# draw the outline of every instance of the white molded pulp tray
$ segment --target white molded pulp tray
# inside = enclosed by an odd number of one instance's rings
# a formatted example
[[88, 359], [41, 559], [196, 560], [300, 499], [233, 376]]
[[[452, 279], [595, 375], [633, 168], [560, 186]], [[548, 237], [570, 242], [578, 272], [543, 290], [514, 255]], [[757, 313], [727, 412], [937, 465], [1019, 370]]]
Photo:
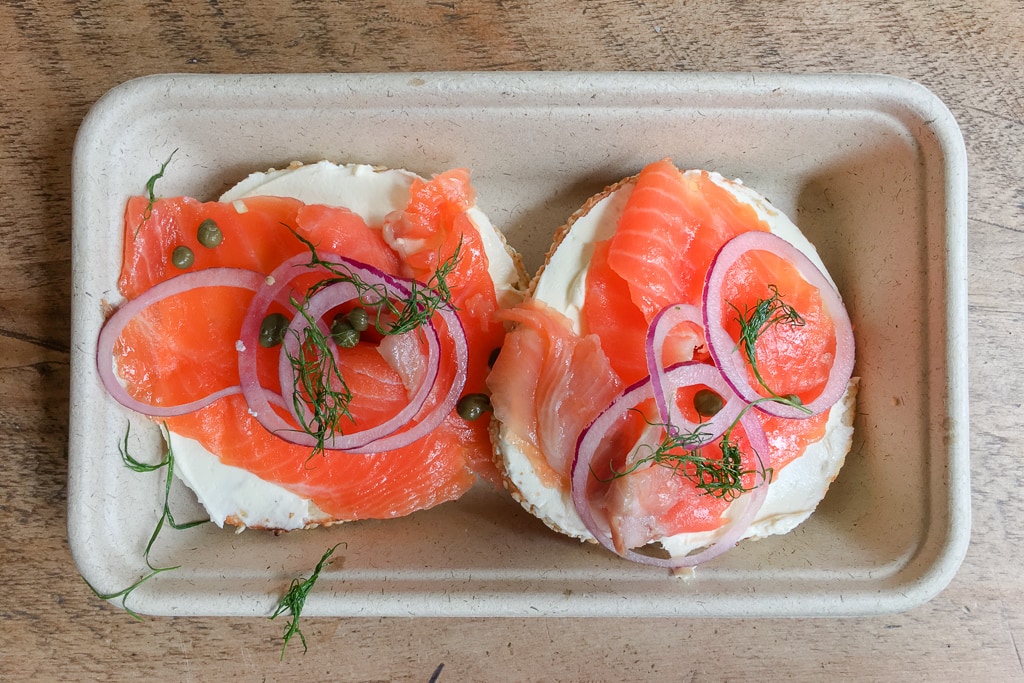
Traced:
[[[858, 346], [857, 373], [862, 379], [854, 445], [845, 466], [816, 513], [794, 533], [742, 545], [682, 580], [554, 534], [502, 493], [479, 486], [461, 500], [398, 520], [361, 522], [279, 536], [204, 527], [162, 533], [151, 556], [155, 566], [181, 565], [143, 584], [126, 603], [139, 612], [169, 615], [269, 615], [293, 578], [308, 575], [327, 547], [343, 542], [306, 603], [305, 615], [458, 615], [731, 616], [876, 614], [904, 610], [928, 600], [950, 582], [966, 551], [970, 528], [966, 339], [966, 161], [961, 135], [949, 111], [927, 89], [885, 76], [800, 76], [733, 74], [425, 74], [156, 76], [121, 84], [96, 104], [79, 131], [74, 158], [73, 328], [69, 481], [69, 539], [79, 570], [101, 593], [125, 588], [145, 573], [143, 550], [162, 507], [163, 473], [137, 474], [124, 468], [117, 450], [131, 416], [140, 455], [160, 458], [158, 427], [129, 413], [107, 397], [95, 372], [95, 342], [109, 301], [116, 301], [124, 206], [174, 150], [178, 150], [157, 188], [161, 196], [187, 194], [210, 200], [251, 171], [322, 159], [405, 167], [425, 175], [461, 165], [471, 169], [481, 205], [534, 270], [541, 262], [554, 230], [593, 192], [663, 156], [683, 167], [714, 169], [758, 189], [795, 220], [817, 246], [852, 312]], [[191, 494], [177, 483], [171, 503], [179, 522], [202, 514]]]

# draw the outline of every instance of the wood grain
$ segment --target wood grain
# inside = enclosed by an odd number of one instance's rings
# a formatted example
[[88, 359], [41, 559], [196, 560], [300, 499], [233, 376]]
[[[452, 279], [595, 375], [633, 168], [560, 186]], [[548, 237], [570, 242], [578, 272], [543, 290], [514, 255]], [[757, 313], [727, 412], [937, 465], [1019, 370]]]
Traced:
[[[0, 680], [294, 680], [425, 681], [443, 664], [438, 680], [813, 680], [840, 677], [874, 680], [1024, 680], [1024, 522], [1021, 385], [1024, 375], [1024, 93], [1024, 5], [1009, 1], [723, 2], [449, 0], [442, 2], [235, 2], [40, 2], [0, 1], [3, 82], [0, 103], [0, 440]], [[882, 72], [918, 80], [946, 101], [962, 127], [970, 164], [969, 280], [973, 541], [959, 576], [939, 597], [910, 612], [879, 618], [802, 620], [308, 619], [303, 622], [310, 651], [293, 647], [280, 663], [281, 623], [258, 619], [148, 619], [140, 624], [93, 596], [76, 572], [66, 540], [65, 501], [70, 332], [70, 163], [75, 133], [87, 109], [109, 88], [129, 78], [152, 73], [491, 70], [600, 70]]]

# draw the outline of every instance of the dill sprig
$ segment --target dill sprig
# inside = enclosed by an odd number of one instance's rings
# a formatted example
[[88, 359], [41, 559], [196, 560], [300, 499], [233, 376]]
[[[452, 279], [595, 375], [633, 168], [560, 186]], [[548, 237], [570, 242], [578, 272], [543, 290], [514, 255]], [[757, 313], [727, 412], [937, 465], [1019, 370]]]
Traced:
[[119, 445], [119, 452], [126, 467], [136, 472], [141, 473], [157, 471], [162, 468], [166, 468], [164, 491], [164, 498], [162, 514], [155, 527], [146, 546], [144, 556], [148, 566], [153, 569], [149, 556], [152, 549], [165, 523], [175, 530], [185, 530], [210, 521], [206, 519], [183, 523], [176, 522], [170, 509], [169, 502], [174, 473], [175, 459], [170, 443], [169, 430], [165, 422], [162, 426], [166, 447], [165, 453], [160, 462], [153, 464], [142, 463], [129, 454], [127, 443], [129, 434], [127, 430], [123, 443]]
[[125, 602], [134, 590], [160, 573], [180, 568], [180, 565], [165, 567], [154, 567], [150, 558], [150, 554], [165, 524], [176, 530], [185, 530], [210, 521], [206, 519], [183, 523], [176, 522], [170, 509], [169, 502], [174, 470], [174, 455], [170, 444], [169, 431], [165, 423], [162, 427], [166, 446], [166, 451], [160, 461], [154, 464], [144, 463], [131, 455], [128, 446], [131, 424], [129, 423], [122, 441], [118, 446], [119, 453], [125, 466], [137, 473], [154, 472], [166, 467], [163, 508], [161, 516], [150, 536], [143, 555], [150, 572], [126, 588], [113, 593], [101, 594], [86, 580], [88, 587], [101, 599], [110, 600], [120, 597], [122, 606], [130, 616], [141, 621], [142, 617], [128, 607]]
[[[326, 337], [304, 307], [293, 298], [292, 303], [307, 322], [304, 338], [299, 340], [299, 351], [297, 355], [285, 352], [293, 369], [294, 383], [294, 411], [304, 432], [316, 438], [317, 442], [311, 454], [311, 458], [325, 450], [326, 441], [338, 431], [340, 421], [343, 417], [352, 418], [349, 408], [352, 396], [332, 353]], [[312, 412], [307, 419], [307, 410]]]
[[740, 336], [737, 346], [744, 353], [759, 384], [770, 394], [769, 399], [807, 411], [798, 396], [794, 394], [783, 396], [774, 391], [763, 378], [758, 367], [756, 355], [756, 341], [773, 327], [784, 324], [795, 327], [802, 327], [806, 322], [793, 306], [783, 302], [783, 295], [779, 293], [777, 286], [773, 284], [768, 284], [772, 294], [768, 299], [759, 299], [752, 309], [745, 306], [743, 312], [732, 302], [728, 303], [738, 315], [736, 319], [740, 326]]
[[721, 457], [717, 467], [713, 468], [712, 476], [707, 476], [710, 470], [699, 473], [703, 477], [697, 486], [707, 493], [730, 501], [756, 487], [747, 487], [742, 484], [742, 476], [754, 474], [760, 474], [763, 484], [770, 484], [773, 474], [773, 469], [764, 467], [759, 454], [755, 450], [754, 455], [758, 463], [758, 469], [743, 469], [742, 454], [739, 448], [731, 439], [731, 433], [735, 423], [723, 435], [719, 445]]
[[741, 451], [731, 439], [732, 430], [738, 422], [739, 418], [725, 431], [718, 445], [720, 458], [704, 452], [711, 447], [708, 443], [709, 434], [698, 427], [695, 431], [684, 431], [670, 424], [650, 421], [640, 410], [631, 409], [639, 414], [649, 426], [658, 427], [664, 429], [664, 436], [658, 445], [640, 444], [634, 454], [647, 453], [641, 457], [634, 458], [628, 469], [618, 470], [612, 467], [610, 478], [598, 480], [606, 482], [631, 474], [648, 464], [670, 468], [677, 474], [684, 476], [707, 495], [733, 500], [743, 493], [752, 489], [743, 485], [742, 477], [760, 471], [766, 482], [771, 478], [771, 469], [749, 470], [743, 467]]
[[341, 544], [340, 543], [328, 549], [323, 555], [309, 578], [303, 578], [293, 579], [287, 592], [282, 598], [275, 612], [269, 619], [273, 620], [287, 611], [293, 617], [286, 625], [284, 635], [284, 642], [281, 652], [282, 661], [288, 644], [293, 635], [298, 635], [303, 646], [304, 654], [307, 650], [306, 640], [299, 627], [299, 620], [307, 597], [325, 567], [330, 565], [327, 561]]
[[126, 605], [126, 601], [133, 591], [149, 580], [161, 573], [179, 568], [180, 566], [165, 567], [153, 569], [134, 583], [118, 592], [110, 593], [101, 593], [90, 583], [87, 580], [83, 579], [87, 585], [98, 598], [106, 600], [112, 600], [120, 597], [122, 608], [133, 618], [138, 621], [143, 621], [143, 617], [134, 611]]
[[165, 171], [171, 160], [178, 149], [176, 148], [162, 164], [159, 171], [148, 179], [145, 187], [148, 197], [148, 203], [143, 213], [143, 220], [137, 228], [135, 233], [136, 237], [142, 224], [148, 221], [152, 214], [152, 209], [156, 200], [155, 191], [155, 185], [158, 180], [163, 177]]

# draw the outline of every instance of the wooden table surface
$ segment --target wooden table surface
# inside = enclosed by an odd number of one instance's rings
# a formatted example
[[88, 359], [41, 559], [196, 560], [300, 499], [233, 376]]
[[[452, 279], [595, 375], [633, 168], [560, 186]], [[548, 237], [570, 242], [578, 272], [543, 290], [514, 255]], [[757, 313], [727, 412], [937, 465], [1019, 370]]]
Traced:
[[[835, 676], [872, 680], [1024, 680], [1024, 525], [1021, 385], [1024, 381], [1024, 234], [1024, 4], [1007, 0], [954, 0], [739, 2], [456, 0], [405, 3], [382, 0], [336, 3], [211, 0], [205, 3], [0, 1], [0, 402], [0, 680], [427, 680], [443, 665], [438, 680], [812, 680]], [[76, 131], [89, 107], [108, 89], [129, 78], [156, 73], [366, 72], [422, 70], [586, 70], [878, 72], [914, 79], [931, 89], [949, 106], [963, 130], [969, 161], [969, 315], [973, 533], [966, 561], [949, 587], [929, 602], [906, 613], [871, 618], [735, 620], [631, 619], [305, 619], [309, 653], [294, 649], [280, 662], [281, 624], [260, 618], [149, 618], [140, 623], [91, 594], [73, 565], [66, 534], [67, 423], [69, 410], [71, 155]]]

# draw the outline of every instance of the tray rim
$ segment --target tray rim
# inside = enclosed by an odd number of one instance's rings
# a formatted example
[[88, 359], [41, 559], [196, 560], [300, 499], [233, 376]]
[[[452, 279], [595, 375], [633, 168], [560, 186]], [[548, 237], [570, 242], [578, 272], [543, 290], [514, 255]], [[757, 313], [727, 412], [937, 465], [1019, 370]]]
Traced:
[[[221, 88], [239, 87], [254, 90], [289, 88], [305, 91], [320, 88], [409, 90], [411, 78], [434, 84], [434, 97], [485, 97], [497, 87], [513, 98], [565, 91], [582, 92], [590, 87], [611, 98], [622, 92], [656, 94], [665, 88], [706, 93], [719, 91], [734, 98], [754, 100], [781, 89], [790, 97], [830, 98], [852, 104], [868, 95], [882, 113], [916, 119], [921, 134], [934, 135], [942, 152], [945, 199], [945, 320], [948, 331], [945, 347], [945, 406], [949, 421], [944, 478], [946, 501], [932, 501], [933, 506], [942, 506], [948, 521], [943, 537], [920, 544], [939, 550], [930, 557], [913, 558], [897, 575], [913, 574], [914, 579], [873, 595], [853, 596], [852, 604], [816, 610], [806, 605], [780, 612], [793, 615], [874, 614], [904, 611], [930, 600], [954, 578], [970, 542], [969, 423], [967, 360], [967, 189], [967, 159], [962, 135], [950, 111], [934, 94], [916, 82], [884, 75], [858, 74], [510, 72], [403, 72], [348, 74], [158, 74], [134, 79], [116, 86], [100, 98], [85, 117], [76, 139], [73, 163], [73, 227], [73, 241], [81, 239], [81, 191], [90, 137], [103, 129], [107, 119], [162, 92], [212, 85]], [[508, 610], [507, 596], [479, 596], [461, 611], [448, 602], [443, 610], [430, 608], [436, 596], [426, 595], [419, 604], [393, 605], [395, 614], [447, 615], [463, 616], [539, 614], [531, 610]], [[77, 475], [86, 455], [73, 438], [69, 442], [68, 531], [72, 554], [81, 571], [90, 565], [89, 551], [81, 545], [83, 520], [74, 514], [82, 494]], [[631, 616], [640, 614], [582, 602], [559, 616]], [[75, 399], [82, 378], [72, 371], [70, 428], [73, 436], [79, 415]], [[757, 616], [725, 599], [720, 612], [709, 612], [706, 616]], [[73, 346], [72, 363], [81, 372], [84, 359]], [[231, 610], [187, 614], [236, 614]], [[76, 339], [76, 316], [72, 315], [72, 340]], [[82, 296], [75, 287], [73, 310]], [[348, 614], [326, 610], [323, 614]], [[77, 269], [73, 258], [73, 280]], [[390, 613], [385, 609], [372, 616]]]

